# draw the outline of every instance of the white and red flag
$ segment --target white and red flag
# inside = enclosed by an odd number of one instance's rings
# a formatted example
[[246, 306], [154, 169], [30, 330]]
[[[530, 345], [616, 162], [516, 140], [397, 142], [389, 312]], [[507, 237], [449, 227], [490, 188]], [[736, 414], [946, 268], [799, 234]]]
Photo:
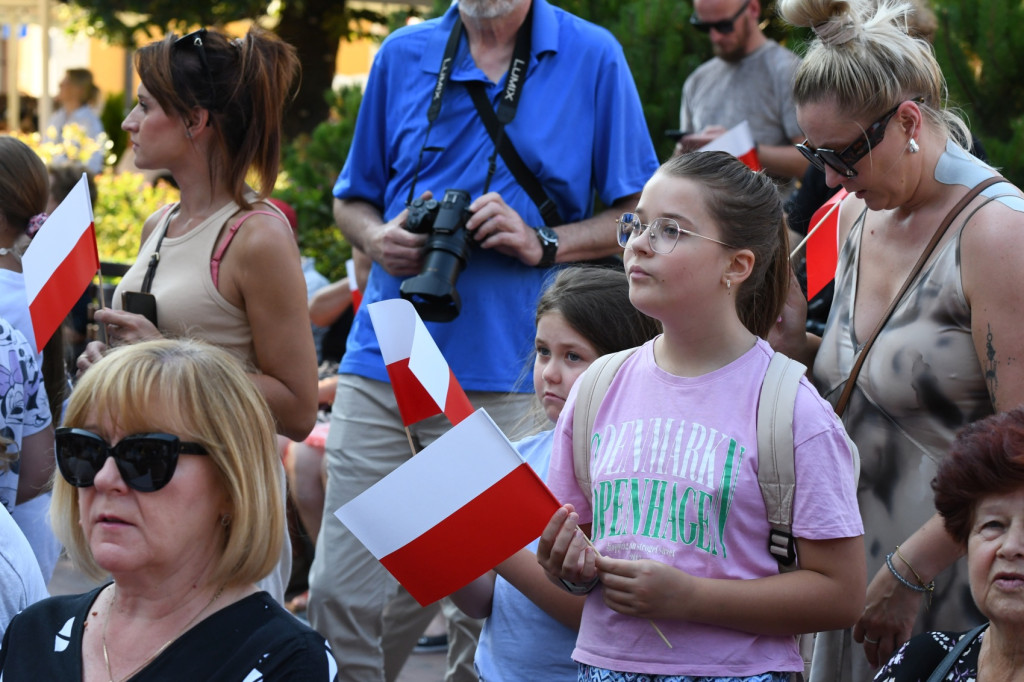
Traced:
[[843, 187], [817, 209], [810, 220], [806, 248], [807, 299], [810, 300], [834, 279], [838, 263], [838, 235], [839, 205], [848, 193]]
[[557, 500], [482, 408], [471, 415], [381, 480], [334, 513], [398, 581], [424, 606], [461, 588], [500, 563], [539, 536], [559, 505]]
[[454, 426], [473, 412], [472, 405], [414, 307], [408, 300], [398, 298], [368, 304], [368, 310], [405, 427], [429, 417], [444, 413]]
[[353, 314], [357, 312], [362, 301], [362, 294], [356, 276], [356, 271], [354, 261], [352, 258], [346, 260], [346, 276], [351, 294]]
[[756, 145], [751, 133], [749, 123], [745, 120], [736, 126], [730, 129], [701, 148], [697, 151], [722, 151], [730, 153], [754, 171], [762, 171], [762, 166], [759, 161]]
[[25, 252], [22, 261], [27, 297], [38, 350], [42, 349], [61, 324], [99, 270], [99, 258], [87, 180], [84, 173], [82, 178], [41, 227]]

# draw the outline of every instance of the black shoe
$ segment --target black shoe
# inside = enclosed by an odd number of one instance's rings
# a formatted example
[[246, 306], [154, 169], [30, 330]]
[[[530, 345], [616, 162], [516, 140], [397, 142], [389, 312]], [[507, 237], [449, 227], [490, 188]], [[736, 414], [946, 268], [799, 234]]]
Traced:
[[448, 649], [448, 639], [447, 634], [442, 634], [431, 636], [423, 636], [419, 638], [413, 650], [414, 653], [430, 653], [444, 651]]

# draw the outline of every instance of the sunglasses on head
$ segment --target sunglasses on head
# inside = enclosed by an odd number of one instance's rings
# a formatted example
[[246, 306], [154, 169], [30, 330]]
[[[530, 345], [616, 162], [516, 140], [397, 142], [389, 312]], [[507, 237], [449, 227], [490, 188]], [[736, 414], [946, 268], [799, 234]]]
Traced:
[[173, 49], [194, 47], [202, 67], [212, 89], [213, 86], [213, 74], [208, 61], [204, 43], [207, 33], [207, 28], [201, 28], [175, 40], [173, 44]]
[[721, 34], [729, 34], [733, 32], [735, 23], [747, 8], [751, 0], [746, 0], [736, 13], [729, 19], [722, 20], [711, 22], [706, 22], [699, 19], [695, 13], [691, 14], [690, 19], [690, 24], [697, 30], [701, 32], [708, 33], [713, 29]]
[[[886, 128], [892, 117], [896, 114], [903, 102], [902, 101], [868, 127], [861, 136], [841, 151], [824, 148], [814, 149], [807, 144], [808, 140], [796, 145], [807, 160], [820, 170], [824, 172], [826, 165], [847, 178], [857, 177], [857, 171], [852, 167], [880, 143], [884, 138]], [[924, 97], [919, 97], [908, 100], [920, 104], [924, 103]]]
[[96, 476], [103, 466], [108, 457], [113, 457], [118, 470], [124, 482], [133, 489], [142, 492], [151, 492], [159, 490], [168, 484], [174, 475], [179, 454], [208, 455], [207, 450], [199, 443], [181, 441], [177, 436], [164, 433], [146, 433], [126, 436], [113, 446], [97, 434], [82, 429], [61, 427], [55, 433], [56, 456], [58, 468], [63, 478], [71, 485], [77, 487], [88, 487], [93, 485]]

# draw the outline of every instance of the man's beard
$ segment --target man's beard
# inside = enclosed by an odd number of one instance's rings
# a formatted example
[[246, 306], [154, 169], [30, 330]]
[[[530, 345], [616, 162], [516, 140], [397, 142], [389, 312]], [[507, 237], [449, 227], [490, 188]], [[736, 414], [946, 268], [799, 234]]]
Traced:
[[524, 0], [459, 0], [458, 4], [460, 11], [465, 15], [477, 19], [494, 19], [507, 15], [524, 2]]

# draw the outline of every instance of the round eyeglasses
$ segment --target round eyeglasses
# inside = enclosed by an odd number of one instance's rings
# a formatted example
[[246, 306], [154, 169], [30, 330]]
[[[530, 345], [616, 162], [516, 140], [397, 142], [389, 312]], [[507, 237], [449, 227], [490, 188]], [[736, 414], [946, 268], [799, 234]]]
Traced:
[[[841, 175], [847, 178], [854, 178], [859, 173], [852, 167], [873, 149], [882, 142], [888, 124], [903, 103], [902, 101], [865, 129], [864, 134], [841, 151], [824, 148], [814, 149], [807, 144], [808, 139], [796, 146], [810, 163], [824, 173], [826, 165]], [[909, 100], [922, 105], [925, 101], [924, 97], [919, 97]]]
[[736, 248], [731, 245], [707, 236], [680, 227], [677, 221], [671, 218], [663, 217], [654, 218], [649, 224], [643, 224], [638, 214], [626, 212], [616, 222], [618, 243], [622, 248], [626, 248], [631, 237], [639, 237], [646, 229], [651, 249], [655, 252], [661, 254], [667, 254], [671, 253], [679, 239], [680, 235], [687, 235], [699, 238], [719, 244], [728, 248]]

